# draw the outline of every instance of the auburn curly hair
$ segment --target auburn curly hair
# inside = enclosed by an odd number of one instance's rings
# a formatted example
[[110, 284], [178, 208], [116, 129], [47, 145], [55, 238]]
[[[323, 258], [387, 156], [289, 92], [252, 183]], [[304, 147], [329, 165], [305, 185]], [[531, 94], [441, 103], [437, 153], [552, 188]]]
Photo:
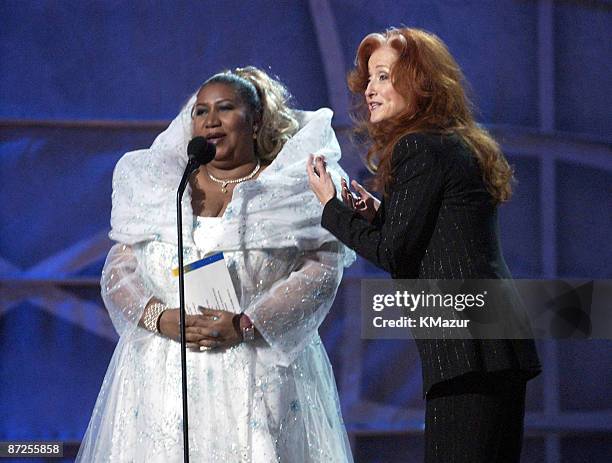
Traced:
[[[497, 203], [508, 201], [512, 192], [513, 172], [497, 143], [486, 130], [474, 121], [473, 106], [465, 91], [467, 85], [463, 73], [443, 42], [434, 34], [415, 28], [390, 28], [384, 32], [367, 35], [358, 47], [354, 68], [348, 75], [348, 86], [358, 102], [352, 115], [356, 125], [355, 133], [360, 140], [366, 140], [369, 144], [365, 165], [376, 175], [373, 181], [374, 189], [386, 194], [393, 179], [391, 169], [391, 157], [395, 144], [405, 135], [418, 132], [455, 133], [463, 139], [478, 160], [487, 189]], [[377, 123], [370, 123], [364, 92], [368, 84], [368, 61], [373, 52], [381, 46], [390, 46], [398, 52], [398, 58], [391, 70], [390, 76], [393, 88], [406, 99], [408, 110], [396, 116]]]

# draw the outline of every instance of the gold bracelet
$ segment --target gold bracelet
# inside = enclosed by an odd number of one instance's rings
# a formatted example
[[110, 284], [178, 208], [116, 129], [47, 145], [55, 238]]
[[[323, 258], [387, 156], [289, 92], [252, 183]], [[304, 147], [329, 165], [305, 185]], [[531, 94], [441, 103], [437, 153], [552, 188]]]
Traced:
[[150, 331], [154, 333], [160, 333], [159, 328], [158, 322], [161, 315], [164, 311], [168, 309], [168, 306], [160, 302], [157, 302], [145, 308], [144, 318], [143, 323], [145, 328]]

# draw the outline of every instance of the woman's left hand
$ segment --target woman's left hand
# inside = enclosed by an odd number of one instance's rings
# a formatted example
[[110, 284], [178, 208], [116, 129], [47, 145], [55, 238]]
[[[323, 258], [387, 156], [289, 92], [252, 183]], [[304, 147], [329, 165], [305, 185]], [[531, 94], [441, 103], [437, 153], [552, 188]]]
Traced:
[[242, 336], [237, 321], [233, 320], [239, 315], [231, 312], [200, 307], [200, 312], [206, 317], [199, 317], [196, 323], [188, 329], [198, 333], [204, 337], [199, 341], [199, 345], [211, 349], [225, 349], [236, 345], [242, 342]]
[[320, 202], [324, 205], [330, 200], [336, 196], [336, 189], [330, 175], [326, 170], [326, 165], [324, 157], [318, 155], [315, 159], [313, 155], [310, 154], [307, 165], [307, 170], [310, 187]]

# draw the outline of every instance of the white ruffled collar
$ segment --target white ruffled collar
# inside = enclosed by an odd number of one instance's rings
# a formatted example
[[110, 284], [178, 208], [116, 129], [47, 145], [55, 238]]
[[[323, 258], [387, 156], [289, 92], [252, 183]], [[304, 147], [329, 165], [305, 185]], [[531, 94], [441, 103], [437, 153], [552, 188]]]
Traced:
[[[225, 233], [214, 247], [219, 250], [240, 250], [258, 248], [296, 247], [303, 250], [316, 249], [326, 242], [337, 240], [320, 226], [322, 207], [308, 186], [306, 164], [309, 153], [326, 155], [328, 167], [338, 185], [340, 176], [347, 176], [339, 165], [340, 149], [331, 125], [332, 111], [326, 107], [314, 112], [296, 112], [301, 127], [297, 133], [287, 142], [272, 163], [254, 180], [236, 185], [233, 191], [232, 199], [221, 219]], [[191, 119], [186, 106], [164, 132], [159, 135], [149, 149], [126, 153], [117, 164], [113, 178], [113, 205], [111, 217], [111, 239], [129, 244], [152, 240], [176, 243], [176, 190], [186, 163], [186, 147], [191, 135]], [[183, 238], [185, 246], [194, 246], [190, 186], [183, 197]]]

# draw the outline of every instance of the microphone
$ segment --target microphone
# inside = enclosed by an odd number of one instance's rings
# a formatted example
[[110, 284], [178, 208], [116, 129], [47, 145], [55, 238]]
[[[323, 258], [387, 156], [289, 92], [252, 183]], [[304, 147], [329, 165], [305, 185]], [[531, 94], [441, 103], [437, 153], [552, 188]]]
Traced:
[[185, 324], [186, 314], [185, 309], [183, 251], [182, 222], [182, 209], [181, 205], [182, 197], [190, 176], [199, 166], [206, 164], [214, 159], [216, 152], [216, 147], [207, 141], [204, 137], [199, 136], [194, 138], [188, 143], [187, 152], [189, 160], [186, 167], [177, 191], [177, 246], [179, 277], [180, 338], [181, 348], [181, 373], [183, 424], [183, 459], [184, 463], [189, 463], [188, 411], [187, 397], [186, 341], [185, 334]]
[[187, 152], [189, 160], [185, 169], [183, 176], [179, 185], [179, 193], [181, 196], [186, 187], [190, 175], [200, 166], [208, 163], [214, 159], [216, 152], [216, 146], [208, 141], [203, 137], [199, 136], [194, 138], [188, 143]]
[[216, 152], [216, 146], [213, 144], [208, 142], [205, 137], [199, 136], [194, 138], [188, 143], [187, 151], [190, 162], [195, 162], [199, 166], [208, 163], [214, 159]]

